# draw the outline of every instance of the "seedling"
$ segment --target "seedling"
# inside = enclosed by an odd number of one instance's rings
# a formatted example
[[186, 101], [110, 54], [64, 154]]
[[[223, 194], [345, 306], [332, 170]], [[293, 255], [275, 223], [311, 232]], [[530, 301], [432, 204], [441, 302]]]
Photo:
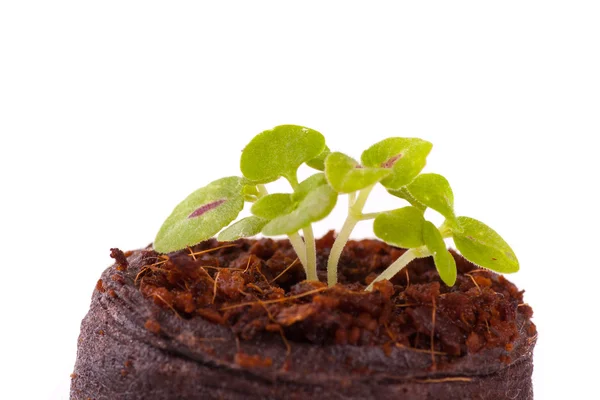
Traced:
[[[444, 239], [452, 238], [456, 247], [463, 256], [475, 264], [502, 273], [511, 273], [519, 270], [519, 263], [512, 249], [496, 232], [480, 221], [464, 216], [456, 217], [454, 210], [454, 196], [449, 183], [441, 174], [421, 173], [433, 145], [425, 140], [414, 138], [388, 138], [373, 145], [362, 153], [361, 163], [340, 152], [330, 152], [321, 133], [308, 128], [292, 125], [283, 125], [260, 133], [243, 149], [240, 166], [243, 177], [228, 177], [217, 180], [194, 192], [178, 205], [162, 226], [154, 242], [155, 251], [165, 253], [179, 250], [208, 239], [217, 234], [220, 241], [231, 241], [260, 234], [267, 236], [287, 235], [305, 270], [308, 280], [317, 280], [316, 250], [312, 224], [326, 217], [334, 209], [340, 193], [348, 196], [348, 215], [331, 249], [327, 267], [328, 286], [336, 285], [338, 263], [344, 248], [357, 222], [373, 219], [373, 230], [376, 236], [387, 243], [407, 250], [365, 289], [372, 290], [374, 283], [383, 279], [390, 279], [415, 258], [432, 256], [441, 279], [449, 286], [454, 285], [457, 273], [454, 259], [447, 249]], [[376, 184], [382, 184], [390, 194], [408, 203], [405, 207], [392, 210], [366, 214], [362, 211], [371, 192]], [[281, 178], [287, 179], [292, 189], [290, 193], [268, 193], [265, 185]], [[440, 228], [425, 219], [424, 212], [429, 207], [446, 218]], [[299, 183], [297, 176], [297, 170], [303, 163], [320, 171]], [[250, 210], [252, 215], [232, 223], [243, 209], [245, 202], [253, 203]]]

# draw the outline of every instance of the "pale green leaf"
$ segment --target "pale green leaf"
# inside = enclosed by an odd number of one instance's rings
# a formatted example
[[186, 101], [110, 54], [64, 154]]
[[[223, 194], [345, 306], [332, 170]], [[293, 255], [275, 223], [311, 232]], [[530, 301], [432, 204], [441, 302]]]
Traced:
[[417, 176], [410, 184], [406, 186], [407, 191], [419, 202], [437, 211], [449, 220], [455, 220], [454, 205], [454, 198], [452, 190], [448, 181], [441, 175], [433, 173], [426, 173]]
[[244, 206], [244, 186], [246, 180], [239, 177], [227, 177], [212, 182], [206, 186], [197, 190], [190, 195], [177, 206], [163, 224], [156, 237], [154, 244], [155, 251], [166, 253], [182, 249], [210, 238], [235, 219]]
[[251, 211], [255, 216], [270, 220], [280, 215], [289, 213], [293, 209], [294, 205], [291, 194], [283, 193], [273, 193], [260, 198], [251, 206]]
[[340, 152], [333, 152], [325, 159], [325, 174], [329, 183], [334, 190], [340, 193], [351, 193], [365, 188], [378, 182], [390, 174], [392, 170], [385, 168], [379, 168], [363, 167], [356, 161], [352, 158]]
[[374, 220], [373, 228], [375, 235], [387, 243], [404, 248], [415, 248], [423, 245], [423, 225], [425, 221], [422, 211], [412, 206], [408, 206], [403, 208], [381, 213]]
[[456, 282], [457, 272], [456, 263], [453, 256], [448, 250], [440, 232], [435, 225], [428, 221], [425, 221], [423, 228], [423, 240], [429, 251], [432, 255], [440, 277], [445, 284], [452, 287]]
[[256, 235], [261, 232], [262, 229], [268, 221], [262, 218], [254, 216], [250, 216], [242, 219], [236, 222], [220, 232], [217, 239], [222, 242], [231, 241]]
[[272, 220], [263, 228], [262, 233], [268, 236], [271, 236], [294, 233], [312, 223], [320, 220], [326, 217], [332, 210], [335, 206], [337, 199], [337, 193], [331, 189], [328, 185], [321, 185], [309, 193], [300, 201], [295, 209], [288, 214], [279, 216]]
[[425, 211], [427, 207], [416, 199], [406, 188], [407, 187], [402, 187], [402, 188], [394, 190], [391, 189], [387, 191], [394, 196], [398, 197], [407, 201], [411, 205], [421, 210], [421, 211]]
[[431, 142], [416, 138], [404, 138], [392, 137], [381, 141], [375, 144], [363, 152], [361, 159], [364, 166], [382, 168], [391, 168], [392, 174], [381, 181], [384, 186], [390, 189], [398, 189], [410, 183], [420, 172], [426, 164], [426, 158], [431, 150], [432, 146]]
[[293, 200], [296, 202], [298, 202], [305, 198], [308, 194], [318, 187], [327, 184], [324, 173], [316, 173], [299, 183], [298, 187], [297, 187], [292, 196]]
[[519, 271], [519, 263], [516, 256], [511, 248], [501, 237], [498, 233], [480, 221], [467, 217], [458, 217], [458, 222], [462, 230], [461, 232], [453, 231], [453, 236], [454, 242], [457, 248], [465, 258], [477, 265], [502, 273], [511, 273]]
[[254, 137], [242, 152], [240, 167], [244, 176], [252, 181], [265, 183], [273, 181], [282, 176], [293, 180], [300, 165], [315, 158], [321, 154], [325, 147], [325, 139], [319, 132], [305, 127], [292, 125], [282, 125], [261, 133]]
[[325, 168], [324, 163], [326, 158], [330, 153], [331, 152], [329, 148], [330, 147], [325, 146], [325, 149], [315, 158], [306, 162], [307, 165], [312, 168], [322, 171], [324, 171]]

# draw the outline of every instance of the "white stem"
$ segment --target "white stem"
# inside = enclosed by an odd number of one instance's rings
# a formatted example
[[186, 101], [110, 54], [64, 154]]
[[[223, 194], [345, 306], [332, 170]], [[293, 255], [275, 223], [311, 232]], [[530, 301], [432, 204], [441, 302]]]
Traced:
[[306, 248], [302, 238], [298, 233], [294, 233], [288, 235], [289, 240], [306, 272], [308, 277], [307, 263], [306, 256]]
[[328, 286], [334, 286], [337, 282], [337, 266], [344, 247], [348, 240], [351, 233], [358, 221], [356, 219], [349, 215], [346, 220], [335, 241], [331, 249], [328, 261], [327, 276]]
[[332, 247], [328, 261], [327, 268], [328, 286], [334, 286], [337, 282], [337, 272], [339, 260], [344, 247], [348, 240], [356, 224], [360, 221], [360, 217], [368, 197], [375, 185], [371, 185], [361, 190], [355, 200], [356, 193], [348, 194], [349, 207], [348, 208], [348, 215], [342, 228], [337, 237]]
[[262, 197], [268, 195], [268, 192], [264, 184], [259, 184], [258, 183], [257, 188], [259, 192], [259, 197]]
[[360, 191], [356, 200], [352, 206], [350, 207], [349, 211], [354, 214], [357, 215], [361, 214], [364, 207], [369, 196], [375, 185], [372, 185], [365, 188]]
[[373, 213], [361, 214], [360, 219], [361, 220], [368, 220], [376, 218], [382, 212], [375, 212]]
[[349, 209], [353, 206], [356, 199], [356, 192], [351, 192], [353, 193], [348, 193], [348, 207]]
[[407, 251], [388, 267], [378, 276], [377, 276], [365, 290], [368, 291], [372, 291], [374, 283], [385, 279], [389, 280], [395, 276], [399, 272], [407, 265], [416, 258], [425, 257], [430, 255], [428, 250], [424, 247], [408, 249]]
[[316, 247], [313, 230], [311, 225], [306, 226], [308, 227], [303, 228], [304, 237], [305, 241], [306, 253], [306, 263], [307, 280], [312, 281], [318, 281], [316, 262]]

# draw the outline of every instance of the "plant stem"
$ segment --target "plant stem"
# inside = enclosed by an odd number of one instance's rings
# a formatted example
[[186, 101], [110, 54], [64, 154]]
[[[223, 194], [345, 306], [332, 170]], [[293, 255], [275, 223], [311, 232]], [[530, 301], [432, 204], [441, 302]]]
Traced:
[[371, 213], [363, 214], [361, 215], [360, 220], [368, 220], [376, 218], [378, 215], [382, 213], [383, 212], [373, 212], [375, 213]]
[[[318, 281], [316, 265], [316, 246], [312, 227], [309, 223], [307, 227], [303, 228], [304, 237], [304, 241], [300, 247], [299, 243], [301, 239], [297, 233], [293, 234], [299, 238], [294, 238], [296, 245], [292, 244], [297, 254], [305, 269], [307, 280], [312, 281]], [[298, 188], [298, 179], [296, 173], [285, 176], [294, 191]], [[288, 235], [290, 237], [290, 241], [292, 241], [292, 236]], [[302, 255], [301, 257], [301, 252], [303, 249]]]
[[448, 220], [446, 219], [440, 227], [438, 227], [438, 229], [443, 238], [447, 238], [452, 237], [453, 234], [452, 229]]
[[373, 280], [365, 290], [368, 291], [372, 291], [374, 283], [375, 283], [384, 279], [391, 279], [407, 265], [416, 258], [425, 257], [430, 254], [426, 247], [420, 247], [407, 250], [407, 251], [388, 267], [378, 276]]
[[357, 215], [361, 214], [364, 207], [369, 196], [375, 185], [374, 184], [365, 188], [360, 191], [356, 200], [352, 206], [349, 210], [350, 213], [355, 213], [353, 214]]
[[353, 205], [356, 199], [356, 192], [351, 192], [353, 193], [348, 193], [348, 208], [350, 209]]
[[363, 209], [370, 193], [375, 185], [371, 185], [361, 190], [358, 195], [358, 196], [354, 202], [354, 194], [348, 194], [349, 200], [348, 215], [331, 249], [327, 267], [328, 286], [334, 286], [337, 282], [337, 269], [340, 257], [344, 247], [348, 240], [356, 224], [360, 221]]
[[348, 240], [351, 233], [358, 221], [358, 220], [349, 215], [345, 221], [343, 226], [338, 235], [331, 249], [327, 269], [327, 280], [330, 287], [337, 283], [337, 266], [344, 247]]
[[[293, 248], [297, 255], [300, 261], [303, 266], [308, 280], [310, 275], [309, 269], [307, 263], [307, 249], [303, 240], [301, 236], [297, 233], [287, 235]], [[258, 184], [257, 187], [260, 197], [265, 196], [269, 194], [264, 184]], [[295, 180], [295, 184], [297, 187], [297, 179], [288, 179], [288, 180], [293, 187]]]
[[303, 228], [304, 237], [305, 241], [306, 253], [306, 263], [307, 280], [312, 281], [318, 281], [316, 259], [316, 247], [313, 230], [311, 225], [306, 226], [308, 227]]
[[293, 248], [295, 251], [308, 277], [307, 261], [306, 256], [306, 248], [304, 243], [301, 237], [298, 233], [295, 233], [287, 235]]
[[268, 192], [264, 184], [259, 184], [258, 183], [257, 188], [259, 192], [259, 197], [262, 197], [268, 195]]

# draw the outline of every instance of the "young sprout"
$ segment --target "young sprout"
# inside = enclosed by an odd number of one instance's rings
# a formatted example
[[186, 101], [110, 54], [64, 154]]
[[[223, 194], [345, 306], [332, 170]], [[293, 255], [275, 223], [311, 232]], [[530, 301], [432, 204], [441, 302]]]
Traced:
[[[192, 194], [174, 210], [157, 235], [154, 246], [157, 251], [169, 252], [181, 249], [207, 239], [226, 227], [218, 236], [218, 240], [229, 241], [262, 233], [267, 236], [287, 235], [303, 266], [308, 280], [317, 280], [315, 240], [311, 224], [327, 216], [335, 206], [338, 194], [330, 188], [321, 172], [299, 183], [297, 176], [297, 169], [305, 162], [318, 166], [327, 151], [324, 137], [316, 130], [294, 125], [283, 125], [263, 132], [253, 138], [243, 150], [240, 163], [243, 178], [228, 178], [227, 193], [214, 189], [223, 186], [222, 179], [214, 182]], [[269, 194], [264, 185], [284, 177], [292, 187], [293, 192]], [[243, 208], [244, 201], [254, 203], [251, 209], [253, 216], [242, 219], [227, 228]], [[299, 231], [304, 233], [304, 241], [300, 235]]]
[[[318, 280], [316, 265], [316, 250], [312, 224], [326, 217], [334, 209], [339, 193], [348, 195], [348, 215], [331, 249], [327, 267], [327, 279], [329, 287], [337, 283], [337, 268], [344, 247], [357, 223], [366, 220], [373, 220], [373, 230], [376, 236], [387, 243], [407, 250], [365, 289], [372, 290], [374, 283], [383, 279], [390, 279], [415, 258], [432, 256], [442, 281], [451, 287], [455, 282], [457, 274], [455, 260], [447, 248], [444, 239], [452, 238], [456, 247], [465, 258], [482, 267], [503, 273], [516, 272], [519, 268], [518, 260], [509, 245], [493, 230], [481, 222], [468, 217], [456, 217], [454, 209], [454, 196], [449, 183], [442, 175], [431, 173], [421, 173], [433, 145], [425, 140], [414, 138], [388, 138], [373, 145], [362, 153], [361, 163], [343, 153], [330, 151], [320, 133], [308, 128], [292, 125], [283, 125], [260, 133], [243, 149], [240, 166], [243, 177], [228, 177], [217, 180], [194, 192], [176, 207], [160, 229], [154, 244], [156, 251], [165, 253], [179, 250], [212, 237], [219, 232], [218, 241], [231, 241], [261, 233], [266, 236], [287, 235], [305, 270], [308, 280]], [[394, 210], [364, 214], [363, 210], [370, 193], [376, 184], [382, 184], [390, 194], [410, 204]], [[264, 185], [284, 177], [293, 189], [290, 193], [269, 193]], [[299, 183], [297, 176], [297, 169], [304, 163], [320, 171]], [[428, 207], [445, 217], [444, 223], [438, 228], [423, 216]], [[243, 208], [245, 202], [253, 203], [250, 210], [253, 215], [232, 223]]]

